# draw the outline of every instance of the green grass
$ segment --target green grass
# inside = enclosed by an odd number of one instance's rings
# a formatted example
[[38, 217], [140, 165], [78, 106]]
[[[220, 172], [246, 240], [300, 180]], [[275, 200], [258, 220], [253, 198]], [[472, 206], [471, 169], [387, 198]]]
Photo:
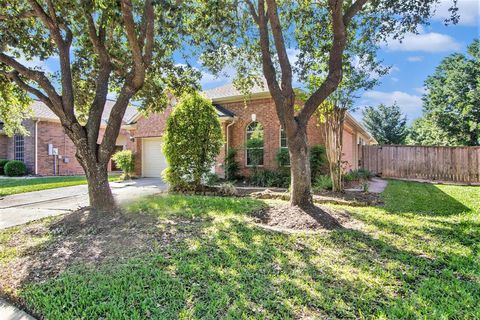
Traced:
[[[0, 179], [0, 196], [3, 196], [21, 193], [57, 188], [71, 186], [86, 184], [87, 181], [85, 176], [58, 176], [54, 177], [34, 178]], [[111, 175], [109, 178], [110, 181], [115, 181], [119, 180], [119, 175]]]
[[26, 284], [19, 293], [29, 307], [49, 319], [96, 318], [121, 319], [254, 319], [324, 318], [353, 319], [366, 318], [387, 319], [480, 319], [480, 188], [436, 185], [391, 181], [384, 195], [386, 207], [331, 207], [340, 210], [347, 210], [365, 225], [362, 231], [340, 230], [325, 234], [282, 234], [265, 230], [253, 224], [246, 213], [264, 204], [256, 200], [221, 198], [170, 196], [146, 199], [128, 207], [132, 214], [143, 212], [158, 218], [158, 231], [181, 235], [183, 229], [196, 230], [173, 243], [153, 245], [149, 254], [142, 254], [125, 262], [107, 263], [98, 268], [83, 266], [76, 267], [47, 282]]

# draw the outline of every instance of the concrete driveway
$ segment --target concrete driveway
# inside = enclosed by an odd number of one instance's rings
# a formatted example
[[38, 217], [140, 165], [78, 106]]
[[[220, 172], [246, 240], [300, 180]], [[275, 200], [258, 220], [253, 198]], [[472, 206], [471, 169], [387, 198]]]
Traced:
[[[88, 190], [86, 185], [80, 185], [25, 193], [7, 196], [0, 200], [0, 229], [22, 224], [45, 217], [64, 214], [89, 205], [88, 196]], [[159, 178], [144, 178], [125, 182], [114, 182], [110, 183], [115, 198], [119, 204], [124, 204], [128, 202], [139, 198], [143, 196], [159, 193], [167, 189], [166, 184]]]

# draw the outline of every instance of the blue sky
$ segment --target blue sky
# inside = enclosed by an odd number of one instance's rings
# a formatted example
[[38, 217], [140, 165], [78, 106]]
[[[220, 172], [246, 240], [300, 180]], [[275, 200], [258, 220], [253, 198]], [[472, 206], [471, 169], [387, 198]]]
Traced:
[[[383, 60], [386, 65], [392, 66], [390, 73], [381, 79], [381, 84], [369, 91], [364, 93], [357, 101], [358, 111], [353, 114], [361, 121], [361, 110], [366, 106], [374, 106], [381, 103], [390, 104], [396, 101], [408, 118], [409, 122], [422, 115], [422, 103], [421, 98], [424, 91], [423, 85], [426, 78], [434, 72], [435, 68], [443, 58], [455, 52], [465, 52], [468, 45], [476, 38], [480, 36], [480, 0], [458, 0], [460, 22], [456, 25], [445, 26], [443, 22], [449, 15], [448, 10], [453, 0], [442, 0], [437, 8], [435, 17], [431, 21], [430, 25], [422, 27], [419, 35], [411, 34], [406, 35], [402, 43], [393, 40], [383, 44], [378, 54], [379, 58]], [[231, 78], [223, 76], [218, 79], [207, 71], [203, 71], [203, 78], [201, 82], [203, 89], [207, 89], [219, 86], [231, 81]], [[58, 70], [58, 59], [52, 58], [45, 62], [35, 61], [21, 61], [30, 66], [41, 66], [48, 71]], [[233, 75], [235, 70], [225, 70], [227, 74]], [[292, 57], [296, 53], [292, 49]]]

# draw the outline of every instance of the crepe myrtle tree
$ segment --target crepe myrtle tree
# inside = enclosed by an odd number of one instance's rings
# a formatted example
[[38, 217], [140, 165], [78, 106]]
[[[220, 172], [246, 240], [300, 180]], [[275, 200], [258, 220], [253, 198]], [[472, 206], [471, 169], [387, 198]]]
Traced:
[[[196, 87], [195, 72], [188, 68], [176, 65], [172, 59], [173, 52], [181, 45], [182, 26], [180, 12], [175, 1], [131, 0], [108, 1], [104, 0], [86, 0], [82, 1], [66, 0], [0, 0], [0, 86], [5, 97], [0, 100], [0, 115], [7, 118], [19, 109], [28, 109], [27, 93], [43, 102], [59, 119], [64, 130], [76, 147], [76, 157], [83, 168], [88, 180], [90, 206], [101, 211], [109, 211], [116, 206], [108, 183], [107, 166], [114, 151], [115, 141], [120, 131], [124, 114], [130, 100], [140, 101], [145, 110], [161, 110], [167, 103], [169, 94], [177, 95], [191, 87]], [[116, 93], [116, 100], [111, 110], [103, 136], [99, 134], [108, 93]], [[43, 67], [32, 67], [24, 61], [45, 61], [49, 59], [58, 62], [58, 71], [50, 73]], [[22, 121], [18, 118], [7, 122], [11, 128], [19, 125]]]
[[[379, 40], [401, 37], [405, 32], [417, 32], [417, 26], [429, 20], [439, 0], [308, 0], [304, 1], [270, 0], [196, 0], [190, 2], [190, 26], [192, 30], [205, 30], [200, 38], [191, 37], [197, 47], [205, 38], [209, 40], [202, 46], [202, 62], [216, 73], [220, 73], [225, 66], [232, 65], [238, 70], [233, 84], [246, 93], [259, 78], [264, 77], [275, 104], [277, 115], [286, 133], [291, 163], [291, 205], [303, 206], [312, 204], [308, 145], [307, 136], [307, 123], [320, 106], [333, 93], [341, 82], [345, 63], [344, 52], [355, 47], [365, 47], [376, 48]], [[293, 86], [296, 80], [305, 80], [317, 70], [319, 65], [323, 67], [321, 83], [307, 95], [301, 108], [297, 111], [295, 107], [298, 98]], [[452, 16], [450, 20], [454, 22], [458, 19], [454, 0], [452, 0]]]
[[[322, 131], [325, 143], [330, 175], [332, 183], [332, 190], [336, 192], [344, 192], [343, 176], [345, 163], [342, 158], [343, 154], [343, 130], [347, 112], [355, 110], [355, 102], [359, 97], [359, 92], [373, 88], [378, 82], [380, 76], [384, 75], [388, 70], [388, 68], [382, 67], [380, 63], [373, 61], [368, 62], [356, 60], [344, 64], [344, 74], [341, 82], [336, 89], [319, 107], [316, 112], [320, 123], [322, 124]], [[316, 76], [312, 74], [307, 80], [309, 88], [317, 88], [316, 83], [323, 81], [322, 76]], [[355, 48], [352, 50], [346, 50], [344, 54], [347, 60], [349, 54], [360, 52]], [[373, 57], [373, 54], [367, 50], [367, 57]]]

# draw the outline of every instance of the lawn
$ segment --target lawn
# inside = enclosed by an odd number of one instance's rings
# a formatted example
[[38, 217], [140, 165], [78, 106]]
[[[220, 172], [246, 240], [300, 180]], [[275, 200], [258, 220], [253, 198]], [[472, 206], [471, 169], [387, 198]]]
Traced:
[[[449, 319], [480, 319], [480, 187], [443, 186], [395, 181], [391, 181], [384, 194], [385, 207], [361, 207], [329, 206], [329, 209], [348, 212], [363, 225], [360, 230], [341, 229], [329, 232], [287, 234], [267, 230], [256, 224], [249, 213], [266, 205], [259, 200], [206, 197], [166, 196], [145, 199], [131, 205], [121, 220], [115, 220], [107, 226], [97, 221], [94, 228], [68, 229], [59, 217], [0, 232], [0, 267], [16, 272], [9, 276], [2, 272], [0, 288], [31, 311], [48, 319], [95, 318], [122, 319], [237, 319], [241, 318], [294, 319], [302, 318]], [[28, 260], [38, 256], [45, 265], [43, 269]], [[124, 230], [139, 228], [142, 232], [130, 233]], [[51, 274], [46, 280], [40, 278], [42, 273]], [[110, 246], [123, 239], [117, 247]], [[88, 245], [78, 239], [88, 239]], [[16, 265], [23, 268], [12, 269]]]
[[[86, 176], [55, 176], [57, 177], [31, 178], [0, 179], [0, 196], [3, 196], [21, 193], [57, 188], [62, 187], [73, 186], [78, 185], [87, 184]], [[119, 179], [119, 175], [111, 175], [109, 178], [110, 181], [116, 181]]]

